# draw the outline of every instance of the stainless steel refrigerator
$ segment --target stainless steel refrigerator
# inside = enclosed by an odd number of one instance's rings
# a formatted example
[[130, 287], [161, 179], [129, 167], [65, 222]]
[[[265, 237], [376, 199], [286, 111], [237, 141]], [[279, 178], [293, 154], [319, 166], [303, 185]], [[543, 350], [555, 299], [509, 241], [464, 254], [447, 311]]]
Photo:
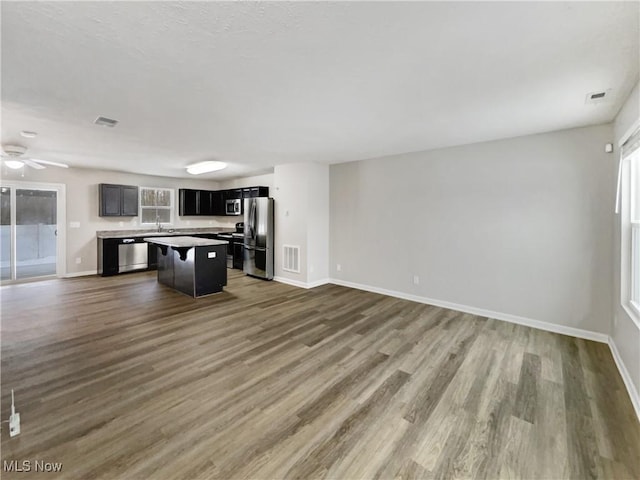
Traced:
[[246, 274], [271, 280], [274, 274], [274, 202], [273, 198], [260, 197], [244, 199], [244, 256], [243, 269]]

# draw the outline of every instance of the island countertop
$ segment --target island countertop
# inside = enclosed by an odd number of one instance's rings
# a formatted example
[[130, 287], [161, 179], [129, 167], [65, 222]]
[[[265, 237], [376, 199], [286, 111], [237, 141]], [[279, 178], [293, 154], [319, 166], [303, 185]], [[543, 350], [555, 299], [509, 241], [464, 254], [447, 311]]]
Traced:
[[150, 243], [171, 247], [180, 248], [189, 248], [203, 246], [228, 245], [227, 241], [186, 236], [171, 236], [169, 237], [145, 237], [143, 240]]
[[138, 230], [107, 230], [97, 231], [95, 236], [99, 239], [127, 238], [132, 237], [156, 237], [179, 236], [187, 236], [197, 234], [208, 234], [231, 233], [236, 230], [223, 227], [207, 227], [193, 228], [166, 228], [160, 232], [154, 229]]

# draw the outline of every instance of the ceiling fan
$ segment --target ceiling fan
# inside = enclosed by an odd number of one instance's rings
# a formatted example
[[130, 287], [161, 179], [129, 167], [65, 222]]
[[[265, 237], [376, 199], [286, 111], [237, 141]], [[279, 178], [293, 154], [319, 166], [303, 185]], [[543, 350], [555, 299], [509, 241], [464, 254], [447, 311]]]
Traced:
[[64, 168], [69, 168], [67, 164], [32, 158], [23, 157], [27, 150], [26, 147], [18, 145], [3, 145], [2, 149], [6, 155], [2, 155], [3, 162], [8, 168], [15, 169], [19, 169], [26, 165], [35, 169], [42, 169], [47, 168], [44, 166], [54, 166]]

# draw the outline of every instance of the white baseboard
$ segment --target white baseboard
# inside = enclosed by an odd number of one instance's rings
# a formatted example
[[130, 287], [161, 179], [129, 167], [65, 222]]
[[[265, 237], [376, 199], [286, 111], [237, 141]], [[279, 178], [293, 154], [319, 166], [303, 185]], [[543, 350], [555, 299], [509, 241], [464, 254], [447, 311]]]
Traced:
[[467, 313], [531, 327], [552, 332], [604, 343], [608, 343], [609, 339], [608, 335], [601, 333], [546, 322], [510, 314], [482, 309], [474, 307], [405, 293], [346, 281], [338, 279], [330, 279], [331, 283], [338, 285], [390, 296], [403, 299], [450, 309]]
[[326, 284], [331, 283], [331, 279], [327, 278], [308, 283], [300, 281], [278, 276], [274, 276], [273, 280], [282, 283], [306, 289], [314, 288]]
[[88, 271], [68, 273], [63, 276], [63, 278], [70, 278], [84, 276], [97, 275], [97, 270], [92, 270]]
[[638, 419], [640, 422], [640, 396], [622, 359], [615, 343], [611, 337], [609, 339], [608, 344], [617, 367], [620, 374], [626, 387]]
[[323, 278], [325, 279], [315, 280], [317, 281], [307, 283], [308, 287], [309, 288], [313, 288], [327, 284], [331, 283], [331, 279], [327, 278]]

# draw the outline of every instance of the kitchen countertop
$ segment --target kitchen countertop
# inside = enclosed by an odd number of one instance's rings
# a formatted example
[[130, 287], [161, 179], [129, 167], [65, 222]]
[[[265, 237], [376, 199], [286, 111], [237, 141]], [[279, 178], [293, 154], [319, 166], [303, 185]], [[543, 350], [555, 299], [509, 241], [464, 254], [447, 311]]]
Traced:
[[116, 238], [147, 237], [156, 237], [179, 236], [198, 234], [207, 234], [230, 233], [236, 231], [233, 229], [221, 227], [205, 227], [203, 228], [187, 228], [165, 229], [159, 233], [156, 229], [122, 230], [116, 230], [96, 231], [97, 239]]
[[188, 248], [202, 246], [228, 245], [228, 241], [200, 238], [188, 236], [172, 236], [164, 237], [156, 237], [144, 238], [145, 241], [159, 245], [161, 245], [178, 248]]

